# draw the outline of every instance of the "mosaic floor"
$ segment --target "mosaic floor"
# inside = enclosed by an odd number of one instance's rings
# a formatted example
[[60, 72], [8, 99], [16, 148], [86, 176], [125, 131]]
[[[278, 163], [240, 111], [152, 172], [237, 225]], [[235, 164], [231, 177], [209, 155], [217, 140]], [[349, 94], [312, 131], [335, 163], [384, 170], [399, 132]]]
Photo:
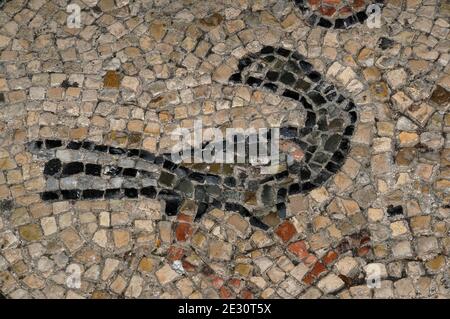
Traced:
[[[68, 25], [73, 14], [65, 0], [4, 0], [0, 2], [0, 297], [13, 298], [450, 298], [450, 112], [450, 2], [437, 0], [207, 0], [81, 0], [69, 2], [80, 10], [80, 26]], [[243, 163], [191, 163], [174, 161], [170, 154], [177, 142], [172, 135], [180, 128], [193, 132], [201, 119], [204, 142], [199, 148], [202, 155], [215, 145], [212, 132], [230, 128], [279, 129], [280, 162], [269, 172], [235, 149], [232, 158], [244, 157]], [[245, 150], [253, 145], [250, 138], [234, 136], [244, 141]], [[276, 139], [270, 134], [267, 143]]]

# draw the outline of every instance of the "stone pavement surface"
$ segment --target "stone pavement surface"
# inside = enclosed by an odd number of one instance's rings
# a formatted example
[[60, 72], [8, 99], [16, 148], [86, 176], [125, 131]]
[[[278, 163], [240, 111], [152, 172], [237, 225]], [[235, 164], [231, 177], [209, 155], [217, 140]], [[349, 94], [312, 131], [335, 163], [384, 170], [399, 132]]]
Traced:
[[[72, 0], [81, 10], [80, 28], [67, 25], [69, 0], [13, 0], [0, 2], [0, 297], [23, 298], [450, 298], [450, 110], [450, 3], [437, 0], [398, 0], [374, 1], [352, 0]], [[282, 160], [273, 175], [262, 175], [258, 168], [247, 164], [175, 164], [165, 155], [175, 144], [171, 134], [179, 127], [193, 131], [195, 120], [202, 120], [204, 136], [212, 140], [212, 128], [280, 128]], [[374, 4], [381, 9], [380, 25], [371, 28], [369, 6]]]

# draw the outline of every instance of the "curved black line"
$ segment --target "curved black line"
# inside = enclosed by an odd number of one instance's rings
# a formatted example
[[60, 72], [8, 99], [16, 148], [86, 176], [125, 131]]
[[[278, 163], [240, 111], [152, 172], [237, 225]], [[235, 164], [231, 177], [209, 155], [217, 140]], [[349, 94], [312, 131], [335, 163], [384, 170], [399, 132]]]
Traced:
[[[111, 198], [136, 198], [140, 196], [161, 199], [166, 203], [165, 214], [176, 216], [184, 200], [194, 200], [198, 205], [196, 219], [200, 218], [209, 210], [216, 207], [228, 211], [235, 211], [250, 219], [250, 224], [263, 229], [269, 228], [258, 216], [277, 211], [280, 218], [285, 218], [287, 195], [306, 193], [322, 185], [341, 168], [350, 149], [350, 139], [353, 134], [357, 116], [355, 104], [338, 92], [334, 85], [326, 83], [301, 54], [279, 47], [266, 46], [259, 53], [246, 56], [239, 60], [237, 72], [230, 77], [230, 82], [238, 83], [271, 92], [297, 102], [298, 106], [306, 110], [305, 127], [281, 126], [279, 138], [295, 143], [306, 153], [302, 161], [295, 161], [282, 172], [253, 179], [243, 172], [238, 175], [214, 174], [200, 172], [185, 166], [174, 163], [168, 154], [157, 155], [141, 149], [128, 149], [86, 142], [53, 140], [35, 141], [29, 144], [29, 149], [33, 152], [38, 152], [43, 149], [66, 149], [108, 153], [112, 155], [137, 158], [160, 166], [159, 176], [155, 186], [127, 187], [105, 189], [63, 190], [45, 192], [41, 194], [43, 200], [51, 201], [60, 199], [69, 200]], [[80, 162], [63, 163], [58, 159], [53, 158], [45, 164], [44, 173], [46, 177], [60, 178], [66, 176], [81, 174], [104, 176], [104, 167], [96, 164], [84, 164]], [[130, 169], [118, 168], [114, 174], [134, 178], [139, 174], [147, 174], [145, 170]], [[249, 192], [258, 197], [260, 205], [253, 205], [246, 203], [246, 196]]]
[[[307, 192], [321, 185], [340, 169], [350, 148], [349, 141], [354, 131], [354, 126], [357, 120], [355, 104], [337, 92], [334, 86], [326, 84], [321, 77], [305, 59], [302, 55], [283, 48], [276, 48], [267, 45], [261, 51], [259, 55], [250, 55], [240, 59], [238, 64], [239, 72], [232, 75], [230, 81], [274, 92], [296, 101], [307, 110], [307, 115], [304, 128], [282, 127], [280, 136], [294, 142], [307, 152], [303, 163], [296, 163], [289, 167], [289, 173], [298, 174], [303, 185], [297, 184], [289, 185], [289, 194]], [[328, 124], [325, 117], [327, 110], [323, 108], [331, 103], [339, 107], [347, 114], [349, 123], [342, 131], [342, 136], [335, 134], [331, 135], [325, 142], [321, 140], [323, 133], [328, 130]], [[263, 62], [267, 68], [258, 71], [260, 77], [250, 74], [242, 74], [254, 65]], [[316, 164], [320, 166], [322, 160], [326, 160], [326, 166], [311, 180], [311, 166]], [[320, 146], [327, 151], [332, 153], [328, 157], [321, 153], [322, 158], [318, 162], [317, 151]], [[280, 60], [285, 62], [282, 72], [270, 68], [278, 65]], [[307, 77], [311, 82], [306, 86], [303, 76]]]

